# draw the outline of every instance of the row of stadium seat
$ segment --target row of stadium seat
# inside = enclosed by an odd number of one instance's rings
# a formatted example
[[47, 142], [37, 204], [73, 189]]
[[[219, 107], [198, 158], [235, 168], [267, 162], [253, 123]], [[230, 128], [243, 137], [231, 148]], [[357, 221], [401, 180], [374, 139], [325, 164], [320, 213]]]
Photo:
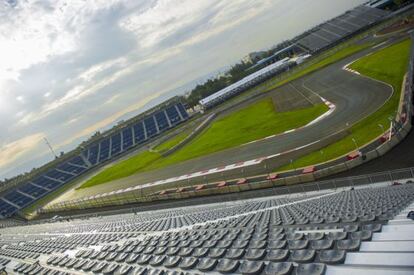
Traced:
[[316, 52], [327, 47], [364, 28], [377, 22], [389, 13], [385, 11], [363, 5], [358, 7], [315, 28], [309, 31], [308, 34], [301, 38], [297, 43], [302, 46], [308, 49], [312, 52]]
[[[43, 223], [0, 229], [0, 257], [12, 260], [13, 264], [8, 264], [6, 268], [14, 268], [17, 274], [41, 274], [39, 270], [58, 270], [69, 273], [120, 274], [215, 274], [223, 273], [240, 274], [324, 274], [330, 266], [344, 264], [348, 254], [358, 252], [364, 244], [372, 241], [383, 229], [386, 223], [414, 201], [414, 183], [393, 186], [359, 189], [337, 192], [326, 191], [308, 196], [265, 198], [229, 203], [171, 209], [140, 213], [115, 215], [61, 222]], [[38, 260], [37, 267], [18, 265], [27, 259]]]

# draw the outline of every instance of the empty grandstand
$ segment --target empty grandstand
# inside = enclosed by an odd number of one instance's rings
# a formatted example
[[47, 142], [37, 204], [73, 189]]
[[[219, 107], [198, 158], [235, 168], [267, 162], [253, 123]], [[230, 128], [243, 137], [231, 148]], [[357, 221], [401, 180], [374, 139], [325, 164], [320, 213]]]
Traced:
[[234, 96], [242, 92], [275, 75], [288, 69], [297, 63], [289, 58], [284, 58], [253, 73], [238, 81], [215, 93], [199, 101], [199, 102], [204, 109], [207, 109], [213, 107], [229, 98]]
[[350, 36], [375, 24], [382, 20], [389, 13], [386, 11], [362, 5], [342, 15], [320, 25], [310, 30], [299, 38], [296, 42], [296, 44], [306, 49], [311, 53], [315, 53], [332, 46], [344, 40]]
[[286, 195], [256, 199], [153, 211], [130, 214], [119, 214], [88, 218], [77, 218], [60, 222], [38, 222], [24, 226], [7, 226], [1, 230], [0, 268], [9, 274], [206, 274], [304, 274], [308, 275], [357, 274], [411, 274], [414, 270], [413, 238], [412, 231], [414, 226], [411, 211], [414, 207], [414, 184], [384, 182], [359, 187], [327, 190], [305, 194]]
[[175, 103], [147, 114], [139, 120], [100, 139], [85, 147], [83, 151], [78, 155], [51, 168], [44, 173], [20, 185], [16, 188], [7, 191], [0, 195], [0, 218], [8, 217], [42, 197], [74, 179], [88, 170], [96, 166], [111, 160], [136, 147], [149, 141], [156, 136], [170, 129], [187, 120], [189, 116], [185, 108], [182, 103]]

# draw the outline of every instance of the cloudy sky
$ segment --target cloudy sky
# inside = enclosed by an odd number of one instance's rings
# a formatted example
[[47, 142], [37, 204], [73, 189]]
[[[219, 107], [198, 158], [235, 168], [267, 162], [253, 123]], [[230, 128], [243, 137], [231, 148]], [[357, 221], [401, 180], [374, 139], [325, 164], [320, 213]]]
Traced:
[[249, 52], [267, 48], [293, 36], [321, 22], [364, 2], [360, 0], [130, 0], [68, 0], [64, 1], [34, 0], [0, 0], [0, 179], [21, 173], [52, 159], [43, 140], [46, 136], [57, 151], [67, 151], [97, 130], [110, 126], [126, 114], [135, 114], [183, 90], [179, 88], [231, 64], [236, 62]]

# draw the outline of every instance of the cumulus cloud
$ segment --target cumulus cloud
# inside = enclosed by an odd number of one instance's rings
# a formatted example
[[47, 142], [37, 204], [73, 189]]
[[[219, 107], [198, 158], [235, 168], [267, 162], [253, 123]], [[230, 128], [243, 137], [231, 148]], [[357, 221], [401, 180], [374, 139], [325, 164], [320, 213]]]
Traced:
[[6, 167], [18, 160], [22, 159], [24, 157], [32, 157], [28, 154], [44, 139], [44, 133], [38, 133], [28, 136], [24, 137], [20, 139], [7, 144], [0, 145], [0, 168]]
[[[234, 1], [212, 0], [89, 0], [21, 0], [0, 1], [0, 144], [9, 152], [13, 151], [18, 158], [10, 158], [8, 165], [13, 162], [14, 170], [5, 170], [0, 164], [0, 178], [28, 170], [48, 160], [43, 147], [37, 142], [40, 133], [48, 137], [58, 150], [69, 150], [93, 132], [112, 124], [121, 117], [129, 113], [136, 113], [180, 92], [186, 92], [181, 87], [189, 87], [196, 84], [193, 79], [199, 79], [242, 58], [248, 52], [268, 47], [321, 21], [363, 2], [362, 0], [338, 1], [333, 10], [331, 0], [242, 0]], [[22, 163], [22, 158], [28, 151], [35, 160]], [[311, 15], [305, 11], [317, 5], [318, 10]], [[299, 13], [301, 20], [296, 20]]]

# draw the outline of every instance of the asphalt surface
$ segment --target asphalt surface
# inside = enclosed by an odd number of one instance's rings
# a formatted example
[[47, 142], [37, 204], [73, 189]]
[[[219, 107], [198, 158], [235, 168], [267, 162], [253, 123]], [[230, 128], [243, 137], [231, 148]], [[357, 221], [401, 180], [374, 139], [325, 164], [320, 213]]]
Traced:
[[[272, 93], [264, 95], [254, 100], [270, 96], [275, 93], [282, 92], [293, 88], [299, 92], [309, 96], [317, 94], [336, 105], [335, 111], [329, 116], [319, 122], [291, 133], [280, 135], [276, 137], [218, 152], [210, 155], [190, 160], [158, 170], [138, 174], [122, 179], [85, 189], [80, 192], [72, 192], [63, 197], [72, 199], [110, 191], [145, 183], [173, 177], [258, 158], [287, 151], [322, 139], [344, 129], [371, 114], [381, 107], [393, 93], [392, 89], [389, 85], [361, 76], [351, 73], [342, 69], [347, 64], [378, 49], [379, 48], [370, 48], [342, 60], [276, 89]], [[307, 154], [306, 150], [295, 151], [295, 158]], [[287, 160], [282, 158], [280, 165]], [[386, 42], [382, 47], [388, 46]]]

